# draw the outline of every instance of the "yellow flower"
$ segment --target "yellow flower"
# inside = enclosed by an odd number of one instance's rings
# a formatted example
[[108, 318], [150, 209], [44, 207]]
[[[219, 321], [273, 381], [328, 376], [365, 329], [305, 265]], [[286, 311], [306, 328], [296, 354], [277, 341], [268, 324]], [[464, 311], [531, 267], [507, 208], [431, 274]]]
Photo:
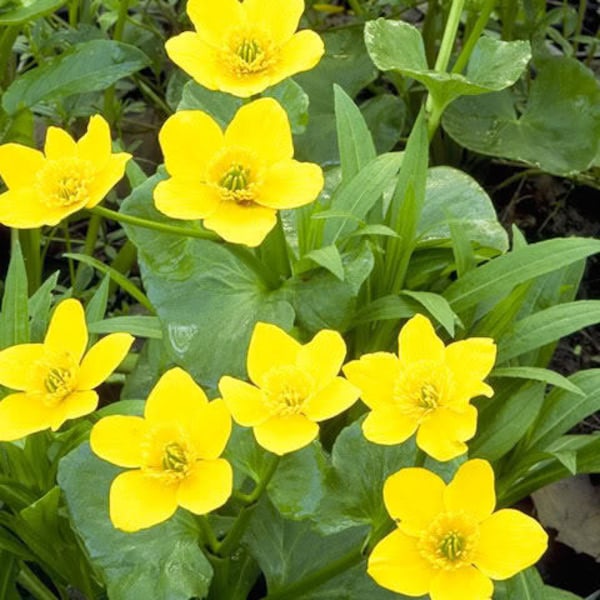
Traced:
[[304, 0], [245, 0], [242, 4], [236, 0], [189, 0], [187, 11], [197, 32], [185, 32], [167, 41], [166, 50], [170, 58], [200, 84], [211, 90], [220, 90], [241, 97], [249, 97], [297, 73], [311, 69], [318, 63], [324, 52], [323, 41], [314, 31], [305, 30], [294, 34], [304, 8]]
[[446, 486], [440, 477], [423, 468], [406, 468], [389, 477], [384, 486], [384, 501], [389, 514], [397, 522], [398, 528], [376, 545], [368, 560], [368, 572], [378, 584], [395, 592], [414, 597], [429, 594], [432, 600], [491, 600], [494, 588], [491, 579], [503, 580], [534, 564], [547, 548], [547, 534], [535, 520], [514, 509], [505, 509], [495, 512], [494, 474], [488, 462], [478, 459], [465, 462], [458, 470], [452, 482]]
[[48, 429], [57, 430], [66, 420], [83, 416], [95, 410], [98, 403], [98, 395], [93, 389], [105, 380], [125, 357], [133, 341], [133, 337], [125, 333], [110, 334], [99, 341], [84, 355], [88, 341], [88, 336], [83, 308], [77, 300], [67, 299], [58, 305], [53, 315], [43, 343], [20, 344], [0, 351], [0, 384], [20, 392], [9, 395], [0, 402], [0, 441], [12, 441], [38, 431]]
[[48, 128], [43, 152], [15, 143], [0, 145], [0, 175], [9, 190], [0, 195], [0, 223], [17, 228], [32, 228], [44, 225], [55, 225], [67, 216], [85, 207], [90, 208], [98, 204], [123, 176], [126, 162], [131, 158], [130, 154], [124, 153], [112, 154], [110, 131], [107, 122], [98, 114], [90, 119], [87, 132], [77, 143], [64, 130], [54, 127]]
[[171, 217], [181, 219], [204, 219], [204, 226], [216, 232], [227, 241], [254, 246], [259, 245], [276, 223], [276, 213], [278, 209], [299, 207], [316, 199], [323, 185], [323, 175], [319, 165], [292, 160], [293, 147], [290, 127], [286, 112], [275, 100], [266, 98], [250, 103], [240, 109], [224, 133], [209, 115], [201, 111], [181, 111], [170, 117], [161, 130], [159, 138], [165, 158], [165, 166], [171, 178], [159, 183], [153, 193], [157, 209]]
[[131, 532], [150, 527], [171, 517], [180, 506], [196, 514], [205, 514], [225, 504], [232, 492], [233, 474], [229, 462], [219, 457], [226, 445], [231, 431], [231, 418], [222, 400], [218, 399], [209, 403], [204, 392], [184, 370], [174, 367], [162, 376], [148, 397], [145, 407], [144, 417], [130, 416], [111, 416], [101, 419], [92, 430], [90, 440], [91, 448], [100, 457], [121, 467], [134, 468], [118, 475], [111, 485], [109, 502], [110, 518], [115, 527], [124, 531]]
[[249, 377], [254, 385], [226, 376], [220, 379], [219, 389], [235, 421], [241, 425], [253, 427], [256, 440], [264, 448], [276, 454], [281, 455], [300, 449], [316, 438], [319, 432], [318, 422], [332, 417], [344, 411], [357, 400], [359, 390], [338, 375], [347, 350], [340, 333], [329, 330], [320, 331], [309, 343], [302, 345], [275, 325], [257, 322], [250, 343], [247, 362]]
[[495, 344], [491, 338], [471, 338], [453, 343], [446, 347], [436, 335], [430, 321], [422, 315], [417, 315], [406, 323], [399, 335], [399, 357], [387, 352], [369, 353], [343, 367], [346, 377], [360, 389], [363, 401], [372, 410], [363, 423], [363, 431], [366, 438], [378, 444], [393, 445], [405, 441], [418, 429], [416, 441], [420, 448], [437, 460], [446, 461], [466, 452], [467, 447], [464, 442], [472, 438], [476, 432], [477, 410], [468, 402], [477, 395], [493, 396], [493, 390], [482, 381], [492, 369], [496, 354]]

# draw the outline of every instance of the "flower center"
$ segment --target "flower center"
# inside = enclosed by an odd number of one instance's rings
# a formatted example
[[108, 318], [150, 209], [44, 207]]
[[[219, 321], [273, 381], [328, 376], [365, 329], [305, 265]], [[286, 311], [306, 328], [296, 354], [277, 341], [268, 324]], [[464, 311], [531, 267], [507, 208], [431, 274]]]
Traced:
[[173, 472], [177, 474], [185, 474], [187, 471], [189, 462], [188, 455], [184, 448], [177, 442], [170, 442], [165, 446], [162, 461], [162, 465], [164, 470]]
[[263, 387], [266, 397], [267, 403], [271, 409], [273, 414], [281, 416], [295, 414], [300, 414], [313, 390], [313, 382], [311, 377], [297, 367], [293, 366], [286, 366], [272, 369], [267, 375]]
[[453, 570], [470, 564], [479, 539], [479, 530], [477, 522], [470, 516], [462, 512], [444, 513], [437, 517], [419, 538], [418, 547], [421, 554], [426, 559], [436, 568], [446, 570]]
[[94, 175], [94, 168], [92, 162], [78, 158], [72, 157], [55, 160], [47, 160], [41, 170], [36, 176], [35, 186], [40, 194], [43, 201], [48, 207], [54, 208], [67, 207], [85, 204], [89, 198], [89, 191]]
[[218, 189], [221, 199], [226, 202], [234, 202], [243, 206], [253, 205], [257, 192], [257, 186], [260, 181], [260, 165], [253, 153], [243, 148], [227, 147], [221, 150], [209, 164], [207, 170], [207, 181]]
[[249, 176], [250, 174], [248, 169], [244, 168], [244, 166], [240, 164], [233, 164], [231, 167], [222, 178], [219, 183], [221, 187], [226, 189], [234, 193], [247, 189]]
[[38, 363], [38, 383], [41, 378], [41, 386], [37, 389], [43, 395], [42, 402], [49, 407], [54, 407], [58, 405], [70, 394], [76, 389], [78, 367], [68, 353], [48, 356]]
[[255, 61], [256, 61], [259, 56], [263, 54], [263, 51], [256, 40], [252, 39], [250, 40], [244, 39], [241, 43], [237, 49], [236, 53], [242, 60], [249, 65]]
[[442, 363], [433, 361], [418, 361], [408, 365], [402, 370], [395, 383], [393, 395], [396, 404], [404, 414], [414, 417], [420, 421], [429, 417], [439, 406], [444, 404], [444, 400], [449, 397], [452, 385], [452, 375], [448, 368]]
[[275, 62], [277, 51], [273, 44], [267, 37], [258, 31], [238, 30], [233, 33], [227, 45], [227, 50], [223, 52], [221, 57], [223, 62], [235, 76], [241, 78], [268, 70]]

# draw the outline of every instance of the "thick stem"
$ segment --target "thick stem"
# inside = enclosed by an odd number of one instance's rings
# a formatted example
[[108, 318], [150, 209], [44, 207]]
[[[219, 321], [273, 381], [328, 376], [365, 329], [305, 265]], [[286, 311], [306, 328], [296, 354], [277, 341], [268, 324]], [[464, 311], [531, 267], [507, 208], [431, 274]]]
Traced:
[[25, 563], [21, 563], [21, 567], [17, 577], [17, 582], [23, 587], [37, 600], [56, 600], [55, 594], [50, 591], [27, 566]]
[[473, 50], [488, 22], [490, 16], [496, 4], [496, 0], [485, 0], [485, 2], [477, 20], [474, 25], [452, 69], [452, 73], [461, 73], [468, 63]]

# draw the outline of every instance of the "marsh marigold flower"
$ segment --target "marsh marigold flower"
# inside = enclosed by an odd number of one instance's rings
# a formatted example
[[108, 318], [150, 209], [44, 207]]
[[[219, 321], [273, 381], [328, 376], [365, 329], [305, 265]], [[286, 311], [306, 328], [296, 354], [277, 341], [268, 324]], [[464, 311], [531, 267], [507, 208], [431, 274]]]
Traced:
[[254, 330], [249, 347], [247, 362], [248, 375], [253, 385], [228, 376], [221, 378], [219, 385], [220, 392], [235, 421], [241, 425], [252, 427], [258, 444], [275, 454], [282, 455], [295, 451], [307, 445], [316, 438], [319, 432], [318, 422], [333, 417], [351, 406], [358, 398], [358, 389], [338, 375], [346, 353], [345, 344], [340, 334], [331, 330], [321, 330], [309, 343], [302, 345], [275, 325], [258, 322]]
[[398, 527], [376, 545], [368, 561], [368, 572], [378, 584], [395, 592], [415, 597], [429, 594], [432, 600], [491, 600], [493, 592], [493, 580], [503, 580], [534, 564], [547, 548], [547, 534], [535, 520], [516, 510], [504, 509], [495, 512], [494, 473], [487, 461], [477, 459], [463, 463], [448, 486], [438, 476], [423, 468], [409, 468], [401, 470], [387, 479], [384, 488], [384, 501], [388, 512]]
[[304, 8], [304, 0], [244, 0], [243, 4], [237, 0], [189, 0], [187, 11], [197, 32], [185, 32], [167, 41], [166, 50], [170, 58], [200, 84], [211, 90], [219, 90], [241, 97], [249, 97], [297, 73], [311, 69], [318, 63], [324, 52], [323, 41], [314, 31], [306, 30], [295, 33]]
[[372, 442], [389, 445], [401, 443], [417, 431], [416, 444], [436, 460], [447, 461], [467, 451], [465, 442], [473, 437], [476, 430], [477, 412], [469, 400], [478, 395], [493, 396], [493, 390], [482, 381], [489, 373], [495, 361], [496, 347], [491, 338], [471, 338], [452, 343], [446, 347], [436, 335], [430, 321], [422, 315], [416, 315], [405, 324], [399, 335], [399, 356], [384, 351], [365, 355], [358, 360], [348, 363], [344, 368], [345, 376], [361, 390], [361, 397], [371, 410], [362, 426], [365, 437]]
[[197, 514], [205, 514], [225, 504], [232, 492], [233, 474], [229, 462], [219, 457], [225, 448], [231, 432], [231, 418], [222, 400], [208, 401], [204, 392], [184, 370], [174, 367], [164, 374], [150, 393], [145, 406], [144, 417], [115, 415], [103, 418], [92, 429], [90, 440], [92, 450], [100, 457], [114, 464], [131, 469], [118, 475], [111, 485], [109, 501], [110, 518], [115, 527], [124, 531], [133, 532], [155, 525], [171, 517], [179, 506]]
[[9, 190], [0, 195], [0, 223], [15, 228], [32, 228], [44, 225], [55, 225], [69, 215], [83, 208], [91, 208], [97, 205], [123, 176], [126, 162], [132, 157], [127, 153], [112, 153], [110, 131], [107, 123], [100, 115], [91, 117], [86, 134], [76, 143], [63, 129], [49, 126], [43, 152], [15, 143], [0, 145], [0, 175]]
[[82, 416], [94, 411], [98, 403], [98, 394], [92, 390], [105, 380], [125, 357], [133, 341], [133, 337], [125, 333], [116, 333], [105, 336], [85, 353], [88, 341], [88, 335], [83, 308], [77, 300], [67, 298], [58, 305], [52, 317], [43, 343], [20, 344], [0, 351], [0, 384], [19, 392], [7, 396], [0, 403], [0, 441], [12, 441], [38, 431], [50, 428], [55, 431], [67, 420]]
[[319, 165], [292, 160], [293, 148], [290, 126], [286, 112], [275, 100], [266, 98], [250, 103], [240, 109], [224, 132], [209, 115], [201, 111], [180, 111], [167, 120], [160, 132], [159, 138], [165, 159], [165, 166], [171, 178], [160, 182], [155, 189], [154, 198], [157, 209], [168, 216], [179, 219], [204, 219], [204, 226], [216, 232], [227, 241], [252, 246], [258, 246], [276, 223], [276, 210], [301, 206], [315, 200], [323, 185], [323, 175]]

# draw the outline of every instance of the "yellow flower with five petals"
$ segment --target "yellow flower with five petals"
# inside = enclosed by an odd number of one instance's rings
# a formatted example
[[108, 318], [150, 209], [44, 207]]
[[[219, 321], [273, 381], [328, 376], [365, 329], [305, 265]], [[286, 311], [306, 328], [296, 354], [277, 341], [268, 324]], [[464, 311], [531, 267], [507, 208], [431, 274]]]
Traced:
[[95, 114], [89, 121], [87, 132], [76, 143], [68, 133], [58, 127], [49, 127], [46, 136], [44, 152], [15, 143], [0, 145], [0, 175], [9, 190], [0, 195], [0, 223], [13, 228], [33, 228], [45, 225], [55, 225], [66, 217], [82, 208], [91, 208], [97, 205], [124, 175], [125, 165], [132, 155], [126, 153], [112, 153], [109, 124], [100, 116]]
[[165, 47], [170, 58], [200, 84], [209, 89], [227, 92], [239, 97], [250, 97], [295, 74], [313, 68], [319, 61], [324, 52], [323, 42], [315, 32], [308, 30], [295, 32], [304, 9], [304, 0], [244, 0], [243, 4], [236, 0], [221, 0], [214, 2], [203, 0], [189, 0], [187, 11], [197, 32], [185, 32], [167, 41]]
[[240, 109], [224, 132], [209, 115], [201, 111], [179, 111], [166, 121], [160, 132], [159, 139], [165, 159], [165, 166], [171, 177], [159, 183], [153, 192], [156, 208], [170, 217], [180, 219], [202, 219], [205, 227], [216, 232], [227, 241], [253, 247], [259, 245], [276, 223], [277, 210], [302, 206], [315, 200], [323, 186], [323, 174], [319, 165], [294, 161], [291, 130], [286, 112], [274, 99], [264, 98], [247, 104]]
[[361, 390], [361, 398], [371, 410], [362, 426], [365, 437], [375, 443], [389, 445], [402, 443], [417, 431], [416, 444], [429, 455], [440, 461], [447, 461], [466, 452], [467, 447], [464, 442], [472, 438], [476, 432], [477, 412], [470, 399], [479, 395], [492, 396], [493, 389], [482, 381], [493, 368], [496, 355], [496, 346], [491, 338], [471, 338], [452, 343], [446, 347], [436, 334], [430, 321], [422, 315], [416, 315], [405, 324], [399, 335], [399, 356], [384, 351], [368, 354], [347, 364], [343, 369], [347, 378]]
[[254, 329], [248, 352], [247, 367], [252, 384], [227, 376], [221, 378], [219, 385], [220, 392], [235, 421], [241, 425], [252, 427], [258, 445], [278, 455], [284, 455], [304, 447], [316, 438], [319, 432], [318, 422], [336, 416], [351, 406], [358, 398], [358, 389], [338, 375], [346, 353], [346, 347], [341, 334], [331, 330], [321, 330], [309, 343], [302, 345], [275, 325], [258, 322]]
[[222, 400], [208, 401], [203, 391], [186, 372], [179, 368], [173, 368], [164, 374], [150, 393], [145, 406], [144, 417], [115, 415], [103, 418], [92, 429], [90, 443], [92, 450], [100, 457], [114, 464], [130, 469], [118, 475], [111, 485], [109, 503], [110, 518], [115, 527], [124, 531], [131, 532], [150, 527], [171, 517], [180, 506], [196, 514], [205, 514], [224, 505], [232, 493], [233, 475], [229, 462], [219, 457], [225, 448], [231, 432], [231, 418]]
[[43, 343], [20, 344], [0, 351], [0, 384], [19, 392], [7, 396], [0, 403], [0, 441], [12, 441], [33, 433], [50, 428], [55, 431], [67, 420], [82, 416], [94, 411], [98, 403], [98, 394], [92, 390], [105, 380], [124, 358], [133, 342], [133, 337], [125, 333], [116, 333], [105, 336], [85, 353], [88, 342], [88, 335], [83, 308], [77, 300], [69, 299], [61, 302], [55, 310]]
[[534, 519], [516, 510], [504, 509], [495, 512], [494, 472], [487, 461], [476, 459], [463, 463], [448, 486], [439, 476], [423, 468], [405, 468], [388, 478], [384, 486], [384, 502], [389, 514], [397, 522], [397, 528], [376, 545], [368, 559], [368, 572], [380, 586], [414, 598], [428, 593], [432, 600], [491, 600], [493, 592], [493, 580], [503, 580], [534, 564], [547, 548], [547, 534]]

